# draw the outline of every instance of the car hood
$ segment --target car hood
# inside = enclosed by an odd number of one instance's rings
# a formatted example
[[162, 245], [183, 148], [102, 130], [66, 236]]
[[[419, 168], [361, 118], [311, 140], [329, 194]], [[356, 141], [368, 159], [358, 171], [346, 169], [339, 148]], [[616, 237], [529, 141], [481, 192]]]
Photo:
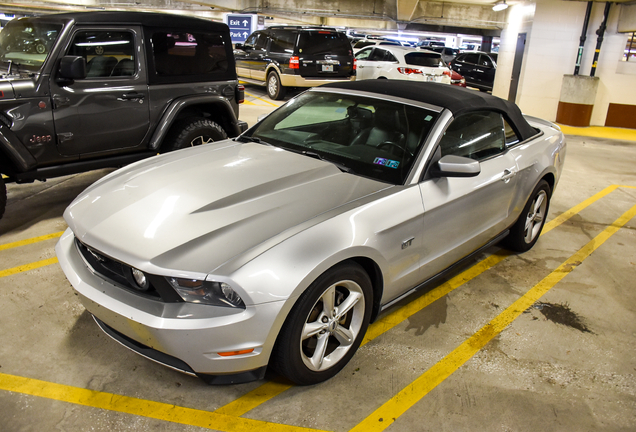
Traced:
[[256, 143], [237, 143], [230, 140], [155, 157], [114, 172], [90, 187], [75, 199], [65, 212], [65, 219], [79, 240], [107, 255], [151, 273], [168, 272], [175, 276], [179, 271], [206, 274], [234, 257], [295, 226], [333, 209], [388, 187], [387, 184], [342, 172], [333, 164], [295, 153]]

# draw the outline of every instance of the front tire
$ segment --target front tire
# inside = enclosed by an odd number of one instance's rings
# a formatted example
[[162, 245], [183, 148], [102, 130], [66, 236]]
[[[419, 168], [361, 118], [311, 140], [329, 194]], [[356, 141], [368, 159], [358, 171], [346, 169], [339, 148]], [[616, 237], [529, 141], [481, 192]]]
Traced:
[[7, 195], [6, 186], [4, 180], [0, 173], [0, 217], [1, 219], [5, 211], [7, 200]]
[[350, 360], [358, 348], [367, 329], [370, 319], [372, 300], [372, 285], [369, 276], [358, 264], [352, 262], [341, 264], [331, 269], [319, 277], [300, 297], [288, 316], [278, 337], [272, 356], [272, 367], [296, 384], [309, 385], [325, 381], [337, 374]]
[[286, 88], [281, 84], [279, 75], [274, 71], [269, 71], [267, 78], [267, 92], [269, 97], [274, 100], [282, 100], [284, 97], [286, 92]]
[[227, 134], [220, 125], [208, 119], [202, 118], [195, 118], [185, 120], [175, 126], [173, 130], [166, 140], [166, 144], [162, 152], [167, 152], [189, 147], [206, 144], [216, 141], [219, 141], [227, 138]]
[[551, 194], [550, 186], [545, 180], [541, 180], [534, 189], [519, 218], [511, 229], [509, 234], [502, 242], [505, 247], [516, 252], [525, 252], [532, 248], [538, 239], [546, 220], [549, 208], [549, 202]]

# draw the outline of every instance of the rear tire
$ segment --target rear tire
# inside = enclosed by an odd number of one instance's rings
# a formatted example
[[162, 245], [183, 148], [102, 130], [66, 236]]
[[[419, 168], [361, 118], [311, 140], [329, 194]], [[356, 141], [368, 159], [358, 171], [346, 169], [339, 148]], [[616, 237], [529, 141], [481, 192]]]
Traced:
[[0, 217], [1, 219], [3, 215], [6, 207], [7, 198], [7, 194], [6, 187], [4, 180], [0, 173]]
[[166, 144], [162, 152], [167, 152], [189, 147], [200, 145], [222, 140], [227, 139], [227, 134], [220, 125], [208, 119], [202, 118], [191, 118], [183, 121], [175, 125], [174, 129], [166, 139]]
[[350, 360], [358, 348], [366, 332], [370, 319], [372, 303], [372, 283], [366, 272], [357, 263], [347, 262], [336, 266], [317, 278], [299, 298], [289, 314], [280, 332], [272, 354], [271, 366], [281, 374], [297, 384], [310, 385], [325, 381], [337, 374]]
[[267, 78], [267, 92], [269, 97], [274, 100], [282, 100], [284, 97], [286, 92], [286, 88], [281, 84], [279, 75], [274, 71], [269, 71]]
[[511, 229], [509, 235], [501, 242], [505, 247], [516, 252], [525, 252], [532, 248], [538, 239], [546, 220], [549, 208], [549, 202], [551, 193], [549, 184], [545, 180], [541, 180], [536, 186], [518, 219]]

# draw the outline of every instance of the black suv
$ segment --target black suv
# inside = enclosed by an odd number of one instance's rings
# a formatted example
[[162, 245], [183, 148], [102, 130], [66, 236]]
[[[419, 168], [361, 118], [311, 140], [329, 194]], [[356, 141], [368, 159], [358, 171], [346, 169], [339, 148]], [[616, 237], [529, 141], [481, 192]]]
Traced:
[[462, 75], [465, 79], [468, 86], [475, 87], [482, 91], [491, 91], [493, 88], [497, 64], [497, 53], [473, 52], [461, 53], [454, 59], [450, 63], [452, 69]]
[[127, 12], [87, 12], [16, 19], [9, 22], [0, 34], [0, 174], [0, 218], [4, 212], [7, 198], [5, 182], [28, 182], [100, 168], [121, 166], [166, 151], [236, 136], [246, 129], [246, 124], [238, 120], [238, 105], [243, 99], [243, 89], [238, 84], [228, 27], [224, 24], [193, 18], [163, 14]]
[[355, 64], [351, 45], [346, 35], [332, 28], [319, 28], [274, 26], [267, 29], [252, 33], [243, 44], [236, 44], [234, 53], [236, 61], [237, 73], [241, 80], [253, 84], [266, 85], [269, 97], [276, 100], [284, 98], [286, 87], [311, 87], [335, 81], [355, 81]]

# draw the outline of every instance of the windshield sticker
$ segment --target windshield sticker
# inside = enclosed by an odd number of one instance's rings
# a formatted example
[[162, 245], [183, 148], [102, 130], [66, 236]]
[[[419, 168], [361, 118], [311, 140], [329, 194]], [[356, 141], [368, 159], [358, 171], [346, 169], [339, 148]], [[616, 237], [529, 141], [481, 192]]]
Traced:
[[380, 165], [395, 169], [397, 169], [399, 164], [399, 161], [390, 160], [390, 159], [381, 158], [377, 157], [379, 158], [375, 158], [374, 163]]
[[427, 115], [424, 120], [428, 122], [429, 121], [433, 118], [431, 115]]

